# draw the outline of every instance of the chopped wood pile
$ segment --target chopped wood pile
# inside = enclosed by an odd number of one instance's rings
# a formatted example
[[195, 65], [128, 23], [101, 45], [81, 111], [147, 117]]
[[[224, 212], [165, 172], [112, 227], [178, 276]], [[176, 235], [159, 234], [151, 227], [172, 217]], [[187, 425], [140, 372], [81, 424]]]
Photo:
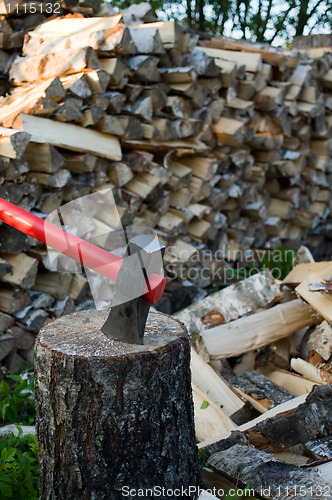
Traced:
[[[193, 338], [192, 359], [191, 363], [195, 413], [196, 434], [203, 466], [203, 478], [206, 487], [227, 491], [231, 488], [244, 487], [248, 482], [256, 495], [266, 498], [283, 499], [294, 497], [319, 498], [321, 491], [325, 491], [330, 499], [332, 492], [331, 468], [332, 455], [332, 295], [323, 291], [310, 291], [310, 284], [332, 281], [332, 262], [303, 262], [296, 265], [282, 282], [274, 280], [268, 270], [221, 290], [177, 313], [176, 317], [185, 323]], [[211, 318], [219, 317], [219, 323], [205, 321], [212, 310]]]
[[[304, 238], [316, 251], [326, 251], [325, 237], [332, 234], [328, 217], [330, 208], [332, 100], [332, 48], [326, 47], [286, 52], [261, 49], [231, 41], [215, 39], [201, 41], [179, 24], [172, 22], [153, 22], [150, 6], [140, 6], [140, 15], [135, 20], [130, 9], [122, 14], [110, 15], [110, 5], [85, 0], [68, 4], [50, 17], [43, 11], [34, 15], [24, 12], [24, 5], [8, 14], [2, 5], [1, 30], [2, 98], [0, 102], [0, 196], [43, 217], [71, 200], [108, 187], [112, 189], [123, 224], [139, 224], [153, 227], [169, 248], [166, 259], [173, 305], [183, 293], [185, 283], [197, 289], [212, 284], [217, 269], [228, 268], [241, 252], [256, 248], [284, 246], [296, 248]], [[83, 306], [89, 291], [85, 277], [48, 271], [45, 247], [2, 223], [0, 227], [0, 327], [3, 350], [1, 356], [13, 371], [25, 358], [31, 361], [34, 336], [45, 321]], [[226, 259], [206, 258], [206, 249], [219, 250]], [[276, 310], [275, 322], [284, 312]], [[297, 314], [296, 304], [289, 306]]]

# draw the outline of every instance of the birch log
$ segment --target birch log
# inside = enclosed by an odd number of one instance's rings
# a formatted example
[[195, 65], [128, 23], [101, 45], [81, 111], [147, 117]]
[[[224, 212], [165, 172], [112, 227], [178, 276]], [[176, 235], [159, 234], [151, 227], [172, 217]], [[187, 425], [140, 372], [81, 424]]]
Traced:
[[226, 322], [239, 318], [239, 317], [252, 312], [259, 308], [267, 306], [280, 298], [281, 294], [279, 286], [272, 276], [269, 270], [261, 272], [211, 295], [200, 301], [195, 303], [175, 314], [176, 318], [185, 323], [189, 333], [193, 334], [205, 329], [201, 318], [212, 310], [216, 310], [221, 313]]

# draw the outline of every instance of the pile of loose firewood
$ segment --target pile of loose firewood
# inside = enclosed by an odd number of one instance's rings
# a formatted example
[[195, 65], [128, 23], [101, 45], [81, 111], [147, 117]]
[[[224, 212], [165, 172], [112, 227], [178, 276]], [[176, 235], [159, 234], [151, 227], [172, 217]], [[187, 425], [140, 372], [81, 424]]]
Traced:
[[[331, 182], [332, 72], [332, 48], [322, 47], [285, 52], [219, 39], [201, 40], [182, 25], [172, 22], [154, 22], [149, 5], [135, 6], [139, 11], [110, 15], [109, 5], [100, 5], [93, 0], [61, 4], [62, 19], [55, 13], [46, 19], [46, 13], [25, 14], [24, 5], [8, 14], [3, 6], [1, 22], [2, 93], [10, 92], [0, 99], [0, 196], [44, 218], [61, 205], [96, 191], [111, 187], [122, 223], [152, 226], [168, 247], [165, 259], [175, 301], [185, 296], [184, 288], [203, 288], [212, 284], [216, 272], [252, 249], [284, 246], [295, 248], [305, 239], [315, 251], [327, 252], [325, 237], [331, 235], [329, 186]], [[87, 280], [82, 276], [51, 272], [47, 269], [47, 253], [45, 247], [2, 223], [0, 227], [0, 332], [11, 331], [17, 338], [11, 369], [25, 358], [30, 359], [34, 336], [44, 322], [83, 305], [88, 293]], [[13, 339], [10, 334], [6, 345], [13, 346]]]
[[331, 290], [332, 262], [306, 262], [295, 266], [283, 282], [276, 282], [268, 270], [250, 277], [192, 305], [177, 314], [194, 337], [197, 350], [192, 348], [192, 369], [196, 432], [202, 462], [211, 468], [203, 470], [205, 485], [226, 490], [249, 483], [251, 488], [264, 497], [279, 499], [299, 495], [308, 498], [318, 498], [322, 489], [331, 497], [332, 447], [332, 299]]

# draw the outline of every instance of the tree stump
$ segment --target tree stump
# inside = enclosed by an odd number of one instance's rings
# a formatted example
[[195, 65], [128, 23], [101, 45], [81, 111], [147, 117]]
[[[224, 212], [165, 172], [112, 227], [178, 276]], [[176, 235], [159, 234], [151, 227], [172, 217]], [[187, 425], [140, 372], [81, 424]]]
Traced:
[[[149, 493], [139, 495], [138, 490], [165, 488], [164, 498], [180, 498], [170, 491], [184, 487], [199, 487], [201, 483], [194, 429], [194, 417], [191, 388], [189, 340], [184, 326], [175, 319], [160, 313], [150, 313], [145, 332], [144, 345], [120, 343], [107, 338], [99, 331], [108, 314], [94, 311], [81, 311], [58, 319], [50, 323], [40, 331], [36, 343], [35, 354], [37, 430], [40, 450], [40, 500], [53, 499], [62, 500], [116, 500], [124, 498], [155, 498]], [[187, 498], [196, 498], [196, 494], [192, 492]]]

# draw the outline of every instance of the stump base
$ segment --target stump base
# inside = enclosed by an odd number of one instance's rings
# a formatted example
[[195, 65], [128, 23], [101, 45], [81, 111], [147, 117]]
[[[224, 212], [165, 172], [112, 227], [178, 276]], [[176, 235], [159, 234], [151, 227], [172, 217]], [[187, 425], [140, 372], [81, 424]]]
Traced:
[[[156, 487], [172, 490], [201, 484], [194, 430], [194, 418], [191, 387], [190, 364], [190, 345], [185, 329], [177, 320], [160, 313], [150, 313], [145, 332], [144, 345], [126, 344], [114, 341], [104, 336], [100, 329], [106, 318], [106, 314], [94, 311], [82, 311], [61, 318], [50, 323], [40, 331], [35, 350], [37, 431], [40, 449], [40, 499], [115, 500], [126, 498], [143, 498], [137, 495], [126, 495], [127, 491], [152, 489]], [[160, 498], [180, 498], [171, 494]], [[195, 492], [186, 498], [196, 498]]]

